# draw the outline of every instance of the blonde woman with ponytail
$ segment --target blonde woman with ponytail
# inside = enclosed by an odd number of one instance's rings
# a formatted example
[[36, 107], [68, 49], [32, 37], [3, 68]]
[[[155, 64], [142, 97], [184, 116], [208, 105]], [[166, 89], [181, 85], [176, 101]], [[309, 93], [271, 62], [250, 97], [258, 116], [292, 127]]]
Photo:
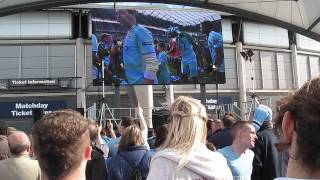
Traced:
[[197, 179], [206, 180], [217, 180], [215, 179], [223, 180], [233, 180], [231, 172], [224, 157], [219, 153], [210, 151], [205, 145], [207, 130], [206, 126], [207, 118], [205, 107], [197, 100], [190, 97], [179, 96], [171, 106], [170, 113], [167, 138], [161, 146], [159, 151], [152, 159], [149, 174], [147, 180], [193, 180]]

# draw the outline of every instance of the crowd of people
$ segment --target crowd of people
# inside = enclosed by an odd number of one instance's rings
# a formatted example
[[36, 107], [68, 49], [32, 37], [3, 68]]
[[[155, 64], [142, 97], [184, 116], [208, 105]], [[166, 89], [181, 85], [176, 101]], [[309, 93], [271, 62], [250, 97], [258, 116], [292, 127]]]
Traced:
[[221, 22], [204, 21], [201, 25], [201, 32], [206, 38], [205, 43], [199, 44], [191, 34], [180, 30], [176, 27], [169, 27], [167, 31], [168, 41], [154, 39], [152, 32], [145, 27], [137, 23], [134, 11], [120, 10], [116, 12], [116, 18], [127, 31], [125, 37], [114, 41], [112, 33], [98, 33], [93, 25], [92, 44], [93, 70], [93, 75], [94, 83], [98, 86], [104, 77], [105, 84], [167, 84], [190, 83], [212, 83], [216, 82], [225, 83], [225, 73], [223, 51], [223, 44]]
[[8, 127], [5, 122], [0, 121], [0, 179], [9, 180], [85, 180], [136, 180], [140, 179], [157, 180], [177, 180], [181, 179], [198, 180], [229, 179], [250, 180], [320, 179], [320, 158], [319, 153], [320, 141], [318, 137], [320, 133], [320, 76], [307, 82], [299, 89], [277, 102], [277, 110], [275, 116], [270, 108], [264, 105], [260, 105], [255, 109], [252, 122], [239, 119], [232, 113], [226, 113], [221, 119], [208, 119], [205, 107], [198, 100], [185, 96], [181, 96], [175, 99], [169, 110], [169, 116], [165, 124], [157, 126], [154, 130], [154, 138], [148, 138], [148, 129], [144, 119], [142, 109], [137, 107], [137, 118], [127, 117], [122, 117], [117, 132], [110, 120], [104, 128], [96, 122], [87, 119], [77, 112], [70, 110], [59, 110], [45, 115], [33, 125], [32, 132], [29, 136], [24, 132]]

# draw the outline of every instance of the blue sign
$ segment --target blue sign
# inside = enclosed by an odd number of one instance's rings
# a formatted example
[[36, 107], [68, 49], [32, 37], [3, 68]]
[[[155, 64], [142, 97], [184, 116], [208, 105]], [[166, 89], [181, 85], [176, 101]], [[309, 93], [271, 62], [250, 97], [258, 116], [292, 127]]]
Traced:
[[66, 108], [66, 102], [64, 101], [27, 101], [29, 102], [22, 101], [18, 101], [16, 102], [0, 102], [0, 118], [2, 119], [21, 118], [29, 118], [33, 116], [32, 111], [32, 109], [37, 108], [39, 108], [44, 109], [44, 113], [46, 114], [59, 109]]

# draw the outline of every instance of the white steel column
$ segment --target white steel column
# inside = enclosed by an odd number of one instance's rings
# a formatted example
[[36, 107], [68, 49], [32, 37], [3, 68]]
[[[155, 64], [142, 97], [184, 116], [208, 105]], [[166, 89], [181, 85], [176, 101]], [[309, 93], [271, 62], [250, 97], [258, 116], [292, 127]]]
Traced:
[[86, 79], [86, 72], [85, 74], [86, 69], [85, 60], [85, 46], [84, 39], [82, 38], [77, 38], [76, 41], [76, 70], [76, 77], [80, 77], [76, 79], [77, 89], [77, 108], [84, 108], [85, 111], [86, 109], [85, 87]]
[[[242, 111], [245, 108], [243, 104], [243, 102], [247, 102], [246, 91], [246, 82], [245, 65], [245, 61], [241, 55], [241, 54], [239, 53], [243, 51], [242, 42], [236, 42], [236, 55], [237, 69], [238, 75], [239, 93], [239, 106]], [[241, 117], [244, 121], [245, 117], [245, 114], [242, 113], [241, 116]]]
[[166, 102], [169, 106], [170, 105], [173, 103], [174, 99], [174, 86], [172, 85], [166, 85], [165, 88]]
[[292, 59], [293, 75], [293, 80], [294, 88], [297, 89], [301, 86], [301, 81], [299, 73], [300, 69], [299, 65], [298, 60], [297, 48], [295, 44], [291, 44], [290, 46]]

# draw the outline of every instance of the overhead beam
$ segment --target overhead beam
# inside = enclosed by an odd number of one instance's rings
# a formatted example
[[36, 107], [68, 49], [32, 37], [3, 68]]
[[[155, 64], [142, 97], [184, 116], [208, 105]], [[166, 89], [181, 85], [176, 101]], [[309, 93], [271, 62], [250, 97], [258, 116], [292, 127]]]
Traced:
[[308, 28], [309, 32], [310, 31], [320, 22], [320, 15]]
[[[305, 29], [301, 27], [271, 17], [241, 9], [220, 4], [210, 2], [206, 0], [137, 0], [117, 0], [117, 2], [139, 2], [158, 3], [162, 3], [183, 5], [192, 6], [219, 11], [225, 12], [246, 18], [262, 22], [263, 23], [267, 23], [284, 28], [308, 37], [315, 40], [320, 41], [320, 34], [310, 31], [312, 28]], [[0, 8], [0, 17], [3, 16], [29, 11], [33, 11], [37, 10], [50, 8], [54, 7], [71, 5], [78, 4], [95, 3], [102, 2], [106, 2], [106, 0], [52, 0], [50, 1], [43, 1], [30, 3], [22, 4], [15, 6]], [[316, 20], [313, 24], [317, 24]]]

